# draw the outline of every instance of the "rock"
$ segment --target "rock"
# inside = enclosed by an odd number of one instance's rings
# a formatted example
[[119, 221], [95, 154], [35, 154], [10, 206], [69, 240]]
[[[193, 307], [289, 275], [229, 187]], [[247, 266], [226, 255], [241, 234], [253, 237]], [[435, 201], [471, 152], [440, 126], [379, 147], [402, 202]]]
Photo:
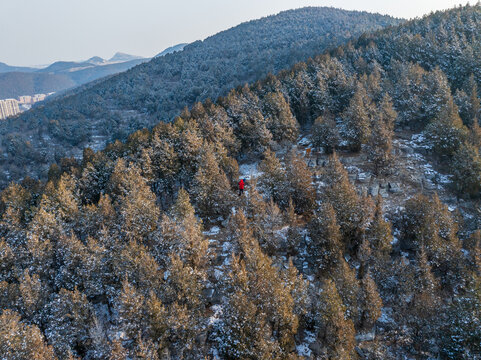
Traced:
[[409, 155], [413, 154], [414, 153], [414, 149], [408, 146], [403, 146], [402, 148], [401, 146], [401, 151]]
[[357, 177], [357, 180], [362, 183], [366, 183], [370, 182], [372, 176], [366, 173], [359, 173]]
[[222, 301], [222, 293], [219, 291], [214, 291], [214, 293], [212, 297], [211, 303], [214, 304], [220, 304]]
[[401, 188], [399, 183], [395, 183], [389, 182], [388, 184], [388, 188], [389, 192], [393, 193], [397, 193], [401, 192]]
[[322, 346], [320, 342], [316, 340], [310, 344], [309, 343], [309, 348], [313, 353], [316, 357], [317, 356], [321, 355], [322, 351]]
[[200, 346], [204, 346], [206, 342], [207, 338], [207, 332], [201, 332], [195, 339], [196, 343]]
[[371, 186], [369, 189], [369, 195], [374, 196], [372, 197], [376, 197], [379, 193], [379, 186], [377, 183], [375, 186]]
[[427, 190], [435, 190], [437, 188], [435, 184], [434, 184], [430, 181], [426, 179], [424, 179], [423, 182], [423, 187]]
[[379, 194], [380, 194], [382, 198], [387, 198], [389, 196], [388, 193], [387, 189], [383, 188], [379, 189]]
[[207, 302], [211, 302], [214, 294], [214, 289], [212, 288], [205, 288], [204, 290], [203, 288], [202, 294], [204, 298]]
[[357, 347], [355, 349], [360, 359], [365, 359], [367, 358], [364, 352], [361, 348]]
[[373, 331], [365, 333], [360, 333], [357, 335], [355, 337], [358, 342], [369, 341], [373, 341], [375, 338], [375, 332], [373, 329]]

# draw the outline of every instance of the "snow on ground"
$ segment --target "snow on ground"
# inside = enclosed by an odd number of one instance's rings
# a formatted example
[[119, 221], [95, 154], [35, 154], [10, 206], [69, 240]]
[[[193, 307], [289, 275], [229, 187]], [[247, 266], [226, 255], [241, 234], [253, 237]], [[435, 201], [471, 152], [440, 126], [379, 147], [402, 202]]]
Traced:
[[428, 149], [431, 147], [430, 146], [426, 140], [424, 133], [421, 133], [417, 134], [413, 134], [411, 138], [410, 145], [414, 147], [415, 148], [421, 148]]
[[211, 308], [213, 312], [213, 314], [209, 317], [208, 322], [209, 325], [212, 325], [220, 321], [220, 318], [222, 314], [223, 310], [222, 305], [213, 305]]
[[296, 346], [296, 349], [299, 356], [301, 356], [310, 357], [312, 353], [311, 348], [310, 350], [309, 345], [315, 341], [316, 337], [314, 333], [309, 331], [305, 331], [306, 336], [304, 338], [304, 342]]
[[228, 241], [224, 241], [222, 245], [223, 255], [226, 254], [227, 256], [230, 252], [232, 248], [232, 244]]
[[310, 136], [308, 136], [310, 135], [302, 137], [298, 142], [298, 145], [303, 146], [307, 146], [311, 144]]
[[249, 180], [257, 178], [263, 173], [258, 170], [258, 164], [257, 162], [255, 163], [247, 164], [243, 164], [239, 166], [239, 178]]
[[384, 324], [389, 324], [394, 323], [394, 320], [392, 318], [392, 308], [387, 307], [383, 307], [381, 310], [381, 315], [379, 319], [378, 320], [379, 323]]
[[206, 231], [203, 232], [204, 235], [209, 236], [216, 235], [220, 232], [220, 228], [217, 226], [213, 226], [210, 230]]

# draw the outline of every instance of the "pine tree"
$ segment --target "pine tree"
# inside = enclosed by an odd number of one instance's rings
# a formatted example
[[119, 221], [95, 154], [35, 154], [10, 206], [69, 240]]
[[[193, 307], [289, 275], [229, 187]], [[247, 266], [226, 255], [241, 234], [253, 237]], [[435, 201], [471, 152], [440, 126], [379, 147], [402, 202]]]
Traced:
[[474, 76], [472, 73], [464, 85], [462, 90], [457, 90], [455, 100], [456, 98], [456, 103], [460, 109], [460, 116], [462, 117], [463, 121], [466, 126], [472, 126], [476, 118], [480, 119], [479, 118], [481, 107], [480, 100], [478, 96], [478, 85]]
[[10, 310], [4, 310], [0, 315], [0, 358], [4, 359], [19, 360], [35, 359], [42, 360], [53, 360], [57, 359], [51, 346], [47, 344], [41, 332], [37, 326], [33, 325], [29, 325], [21, 321], [20, 315]]
[[337, 128], [335, 120], [333, 115], [329, 114], [324, 114], [316, 119], [312, 127], [312, 145], [319, 149], [323, 147], [327, 154], [331, 154], [338, 146], [340, 141], [340, 137], [339, 132]]
[[205, 272], [194, 269], [190, 266], [182, 261], [178, 255], [172, 254], [170, 258], [170, 263], [164, 276], [166, 280], [162, 297], [162, 302], [168, 305], [168, 314], [166, 324], [168, 340], [172, 356], [177, 357], [185, 356], [195, 349], [195, 338], [202, 330], [201, 324], [204, 319], [205, 304], [203, 302], [202, 291], [206, 276]]
[[195, 203], [201, 217], [214, 219], [220, 216], [226, 218], [230, 212], [231, 207], [234, 199], [234, 193], [223, 170], [219, 166], [217, 159], [215, 157], [213, 147], [209, 144], [205, 143], [201, 154], [201, 158], [198, 170], [195, 177], [191, 191]]
[[162, 282], [162, 273], [159, 268], [159, 265], [146, 247], [135, 240], [123, 245], [121, 250], [116, 250], [120, 252], [112, 257], [112, 263], [114, 280], [118, 284], [123, 279], [127, 278], [130, 283], [135, 286], [139, 291], [143, 291], [144, 296], [148, 294], [150, 290], [160, 287]]
[[360, 273], [366, 272], [371, 268], [371, 273], [378, 284], [381, 284], [386, 278], [385, 273], [389, 265], [393, 239], [392, 230], [390, 222], [384, 219], [382, 207], [382, 198], [378, 195], [375, 208], [373, 220], [366, 232], [363, 244], [368, 249], [364, 249], [364, 253], [368, 255], [362, 260]]
[[365, 199], [361, 199], [358, 195], [354, 186], [350, 183], [347, 172], [339, 160], [336, 154], [332, 154], [322, 176], [324, 181], [327, 185], [322, 196], [324, 201], [330, 203], [335, 210], [337, 222], [340, 228], [343, 237], [343, 241], [349, 250], [356, 249], [359, 244], [368, 221], [371, 215], [371, 204]]
[[282, 214], [279, 208], [272, 199], [266, 203], [250, 184], [249, 204], [248, 209], [249, 210], [248, 214], [250, 222], [249, 225], [253, 230], [253, 235], [259, 242], [262, 248], [269, 254], [273, 254], [278, 252], [282, 244], [278, 231], [282, 228], [283, 224]]
[[45, 319], [46, 325], [45, 333], [49, 342], [53, 344], [55, 350], [59, 357], [65, 357], [70, 352], [76, 356], [78, 355], [83, 356], [88, 349], [90, 341], [89, 334], [89, 330], [93, 323], [93, 309], [86, 296], [76, 289], [72, 291], [61, 289], [59, 293], [54, 296], [52, 300], [48, 305], [48, 314]]
[[89, 336], [91, 340], [89, 355], [90, 356], [95, 359], [105, 359], [109, 356], [110, 352], [110, 346], [109, 342], [108, 337], [104, 328], [104, 324], [94, 314], [93, 319], [93, 323], [89, 331]]
[[368, 330], [372, 328], [377, 320], [381, 314], [381, 309], [383, 304], [378, 292], [376, 285], [368, 272], [361, 280], [360, 319], [360, 327]]
[[328, 347], [328, 354], [329, 358], [338, 359], [355, 359], [356, 357], [354, 350], [355, 344], [355, 330], [352, 320], [346, 318], [346, 311], [338, 292], [336, 286], [332, 280], [326, 280], [323, 287], [316, 305], [316, 321], [319, 327], [319, 331], [318, 335]]
[[145, 329], [151, 339], [157, 344], [159, 344], [159, 348], [165, 347], [166, 338], [168, 334], [167, 321], [167, 310], [160, 299], [157, 296], [154, 291], [151, 291], [149, 296], [146, 301], [145, 305], [146, 309], [145, 316], [147, 324]]
[[45, 191], [40, 203], [40, 208], [54, 215], [56, 220], [65, 232], [69, 232], [72, 228], [79, 214], [79, 198], [76, 180], [71, 175], [63, 174], [57, 184], [50, 182], [47, 185]]
[[78, 240], [74, 235], [70, 237], [64, 237], [60, 239], [56, 254], [61, 265], [56, 278], [56, 286], [70, 290], [72, 290], [76, 287], [83, 287], [83, 277], [85, 273], [82, 268], [83, 262], [88, 256], [86, 248], [82, 242]]
[[417, 260], [417, 267], [414, 282], [415, 288], [412, 301], [408, 310], [411, 316], [408, 321], [412, 332], [412, 339], [414, 344], [414, 348], [418, 350], [428, 350], [430, 341], [435, 335], [438, 330], [437, 325], [440, 322], [439, 313], [444, 313], [440, 307], [441, 303], [439, 295], [439, 283], [433, 275], [425, 251], [421, 249]]
[[361, 292], [359, 281], [356, 276], [356, 272], [347, 262], [344, 258], [340, 258], [336, 267], [332, 268], [329, 274], [335, 284], [343, 303], [346, 307], [346, 316], [353, 321], [354, 325], [358, 328], [360, 324], [360, 317], [359, 296]]
[[466, 139], [468, 134], [467, 130], [464, 126], [458, 112], [458, 109], [451, 98], [443, 108], [435, 119], [425, 129], [427, 139], [431, 144], [433, 151], [438, 155], [443, 155], [452, 156], [460, 147]]
[[40, 317], [41, 311], [48, 301], [48, 297], [51, 290], [48, 287], [48, 285], [42, 282], [37, 274], [30, 275], [28, 269], [26, 269], [19, 285], [20, 298], [18, 307], [19, 307], [23, 316], [27, 319], [36, 324], [40, 324]]
[[160, 139], [158, 135], [155, 132], [152, 141], [152, 153], [150, 157], [153, 175], [156, 180], [155, 191], [158, 194], [172, 193], [175, 181], [180, 165], [178, 155], [175, 151], [173, 146], [169, 141]]
[[281, 92], [273, 92], [266, 95], [263, 100], [263, 111], [266, 118], [268, 130], [272, 133], [273, 140], [279, 143], [294, 143], [297, 139], [299, 131], [299, 125], [291, 112], [290, 108]]
[[481, 329], [479, 326], [481, 319], [481, 279], [479, 275], [473, 275], [465, 292], [455, 297], [447, 312], [448, 318], [445, 323], [444, 334], [441, 350], [442, 355], [447, 358], [475, 358], [481, 351]]
[[312, 173], [308, 168], [306, 162], [297, 153], [295, 149], [292, 149], [288, 155], [286, 166], [286, 175], [289, 187], [288, 190], [289, 197], [294, 203], [296, 212], [307, 215], [314, 209], [315, 203], [315, 191], [312, 185]]
[[160, 216], [160, 211], [156, 203], [156, 198], [150, 189], [145, 180], [140, 174], [138, 169], [131, 168], [127, 170], [126, 182], [120, 185], [127, 191], [120, 197], [120, 215], [122, 219], [122, 230], [125, 234], [127, 239], [131, 240], [134, 239], [144, 241], [148, 244], [150, 235], [156, 230], [158, 220]]
[[171, 218], [176, 225], [173, 229], [175, 233], [170, 235], [172, 236], [166, 245], [171, 246], [170, 251], [176, 250], [186, 262], [195, 268], [204, 266], [208, 260], [207, 256], [208, 242], [202, 234], [202, 224], [201, 220], [197, 219], [195, 215], [195, 210], [191, 204], [189, 195], [182, 187], [178, 193], [176, 201], [172, 207], [170, 213]]
[[[228, 115], [223, 107], [214, 103], [208, 99], [204, 104], [204, 108], [206, 112], [205, 118], [207, 122], [211, 122], [213, 127], [208, 136], [203, 134], [203, 138], [211, 142], [219, 142], [222, 146], [226, 148], [230, 156], [234, 156], [238, 153], [240, 146], [239, 139], [234, 135], [234, 131]], [[202, 121], [199, 121], [199, 123], [202, 133], [206, 127]]]
[[[48, 283], [53, 284], [55, 272], [54, 270], [55, 258], [55, 251], [54, 247], [55, 242], [47, 239], [43, 240], [33, 233], [27, 233], [25, 257], [24, 259], [25, 263], [21, 265], [29, 269], [30, 273], [37, 273], [42, 281]], [[56, 228], [52, 227], [51, 231], [55, 232]]]
[[219, 345], [221, 353], [227, 358], [232, 359], [274, 359], [278, 349], [275, 343], [271, 339], [271, 330], [266, 322], [266, 318], [265, 314], [259, 313], [255, 304], [248, 298], [246, 294], [239, 290], [239, 291], [231, 295], [219, 330], [218, 330], [221, 341]]
[[236, 91], [234, 90], [229, 93], [225, 100], [225, 106], [227, 113], [234, 121], [234, 127], [236, 131], [236, 135], [242, 143], [241, 148], [243, 152], [248, 153], [248, 152], [261, 153], [265, 151], [272, 139], [272, 135], [266, 125], [266, 121], [260, 110], [261, 108], [259, 98], [250, 89], [247, 85]]
[[26, 219], [27, 212], [31, 198], [29, 191], [20, 185], [12, 182], [7, 188], [3, 190], [0, 197], [2, 209], [3, 209], [1, 223], [2, 227], [5, 227], [10, 230], [19, 229]]
[[471, 124], [468, 140], [470, 144], [480, 151], [481, 151], [481, 127], [479, 126], [479, 122], [477, 118], [475, 118], [472, 125]]
[[121, 292], [115, 303], [115, 307], [117, 315], [117, 319], [120, 329], [125, 332], [128, 339], [135, 340], [139, 334], [144, 330], [146, 321], [146, 315], [144, 311], [144, 297], [142, 294], [138, 293], [134, 286], [126, 279], [123, 280]]
[[263, 159], [259, 165], [259, 169], [262, 173], [259, 178], [259, 187], [268, 198], [272, 198], [279, 206], [284, 207], [287, 205], [289, 197], [288, 196], [288, 191], [286, 177], [286, 172], [277, 158], [274, 152], [268, 149], [264, 154]]
[[368, 140], [370, 133], [370, 102], [367, 93], [363, 86], [358, 86], [356, 91], [349, 104], [349, 106], [343, 114], [344, 124], [344, 136], [348, 143], [349, 148], [353, 151], [356, 152], [360, 151], [362, 145]]
[[295, 211], [295, 209], [292, 201], [290, 199], [288, 207], [284, 215], [285, 217], [285, 223], [289, 226], [286, 237], [287, 247], [287, 253], [290, 255], [296, 255], [298, 251], [299, 246], [302, 240], [302, 228], [299, 224], [299, 218]]
[[[291, 264], [287, 272], [281, 271], [274, 267], [270, 258], [262, 252], [257, 242], [253, 239], [248, 242], [244, 242], [243, 260], [234, 256], [228, 284], [230, 305], [227, 309], [238, 308], [233, 312], [227, 313], [220, 330], [223, 342], [233, 344], [228, 347], [235, 352], [236, 346], [244, 336], [249, 336], [250, 340], [241, 344], [254, 344], [261, 349], [270, 349], [266, 358], [276, 358], [285, 359], [294, 349], [294, 336], [297, 331], [300, 316], [303, 312], [305, 292], [305, 287]], [[236, 316], [240, 318], [249, 319], [249, 324], [240, 333], [236, 323], [230, 323], [231, 316]], [[236, 334], [237, 338], [227, 338], [232, 333]], [[261, 350], [255, 350], [261, 355]]]
[[473, 146], [466, 144], [462, 144], [454, 154], [451, 164], [452, 172], [453, 175], [452, 182], [454, 188], [457, 193], [462, 196], [479, 197], [481, 193], [481, 158], [477, 149]]
[[374, 174], [378, 175], [384, 172], [388, 172], [393, 160], [392, 147], [392, 141], [394, 126], [397, 116], [397, 114], [392, 107], [391, 100], [387, 94], [383, 99], [372, 122], [371, 131], [368, 143], [368, 158], [372, 163], [374, 167]]
[[155, 344], [148, 340], [144, 340], [140, 336], [137, 341], [137, 346], [134, 352], [135, 356], [136, 359], [143, 360], [160, 360], [158, 354], [158, 350]]
[[174, 148], [175, 151], [178, 155], [179, 163], [179, 172], [177, 177], [183, 187], [189, 188], [194, 177], [198, 169], [200, 157], [203, 145], [202, 139], [195, 121], [189, 122], [189, 127], [180, 132], [179, 137]]
[[2, 239], [0, 242], [0, 281], [8, 281], [12, 282], [12, 280], [16, 277], [18, 270], [15, 265], [18, 265], [17, 254], [12, 249], [6, 241]]
[[343, 252], [342, 236], [336, 218], [335, 211], [331, 204], [327, 203], [316, 214], [311, 221], [308, 228], [310, 237], [312, 242], [312, 250], [309, 252], [313, 255], [319, 271], [321, 273], [329, 272], [337, 265], [342, 256]]

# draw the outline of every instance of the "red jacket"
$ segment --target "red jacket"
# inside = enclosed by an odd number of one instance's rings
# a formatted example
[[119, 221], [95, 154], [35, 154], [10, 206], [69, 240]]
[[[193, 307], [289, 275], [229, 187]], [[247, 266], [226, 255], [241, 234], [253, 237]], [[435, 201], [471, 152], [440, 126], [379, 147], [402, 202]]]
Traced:
[[244, 189], [244, 181], [242, 178], [239, 182], [239, 189], [242, 190]]

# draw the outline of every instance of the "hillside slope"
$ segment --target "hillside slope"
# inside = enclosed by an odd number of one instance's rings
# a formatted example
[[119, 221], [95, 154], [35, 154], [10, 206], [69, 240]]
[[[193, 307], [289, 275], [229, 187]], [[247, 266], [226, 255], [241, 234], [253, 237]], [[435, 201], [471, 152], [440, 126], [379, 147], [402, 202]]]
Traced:
[[[47, 183], [26, 178], [21, 184], [11, 183], [0, 195], [0, 307], [5, 310], [0, 315], [0, 358], [92, 359], [119, 358], [146, 359], [381, 359], [478, 359], [481, 352], [481, 144], [479, 74], [481, 4], [439, 12], [395, 28], [361, 36], [358, 40], [250, 85], [240, 86], [215, 102], [207, 100], [183, 111], [174, 122], [160, 122], [151, 130], [144, 129], [131, 134], [126, 142], [117, 141], [98, 153], [85, 148], [82, 159], [65, 158], [50, 168]], [[245, 192], [238, 191], [239, 179], [245, 179]]]
[[56, 92], [70, 88], [76, 85], [76, 82], [69, 76], [65, 74], [44, 74], [33, 72], [28, 73], [18, 72], [8, 72], [0, 74], [0, 99], [11, 98], [15, 98], [24, 95], [32, 95], [42, 93]]
[[[291, 65], [339, 44], [364, 32], [399, 23], [397, 19], [373, 14], [345, 11], [329, 8], [306, 8], [287, 12], [246, 23], [185, 47], [183, 51], [154, 59], [118, 76], [112, 77], [70, 97], [55, 100], [1, 124], [1, 145], [5, 155], [2, 159], [0, 168], [9, 169], [10, 179], [18, 179], [28, 174], [34, 177], [45, 176], [49, 164], [62, 156], [79, 156], [84, 146], [89, 145], [97, 149], [105, 147], [106, 142], [119, 138], [123, 139], [133, 131], [143, 127], [149, 127], [161, 120], [170, 120], [181, 112], [182, 108], [207, 98], [215, 99], [235, 86], [256, 80], [270, 72], [274, 73]], [[18, 145], [27, 140], [32, 148], [32, 156], [18, 157], [7, 149], [13, 149], [8, 142], [13, 137]]]

